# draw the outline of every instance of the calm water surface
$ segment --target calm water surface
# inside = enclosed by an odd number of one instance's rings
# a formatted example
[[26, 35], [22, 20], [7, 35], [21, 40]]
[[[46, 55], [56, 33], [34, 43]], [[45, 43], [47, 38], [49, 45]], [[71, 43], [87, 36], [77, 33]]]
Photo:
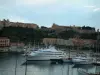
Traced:
[[[83, 75], [79, 73], [78, 68], [79, 67], [74, 68], [74, 64], [66, 64], [68, 63], [60, 64], [50, 64], [50, 62], [48, 61], [30, 61], [29, 63], [28, 61], [27, 68], [26, 74], [27, 73], [26, 75]], [[20, 55], [19, 54], [16, 59], [16, 56], [17, 55], [11, 54], [0, 54], [0, 75], [25, 75], [25, 71], [26, 67], [25, 62], [26, 62], [25, 57], [24, 57]], [[15, 66], [16, 64], [16, 60], [17, 58], [17, 67]]]

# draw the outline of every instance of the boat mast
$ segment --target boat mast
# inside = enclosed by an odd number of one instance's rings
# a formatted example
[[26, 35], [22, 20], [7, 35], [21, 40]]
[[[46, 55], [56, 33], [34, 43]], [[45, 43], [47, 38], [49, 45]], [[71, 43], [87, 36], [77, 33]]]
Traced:
[[[17, 50], [16, 48], [15, 55], [16, 59], [15, 64], [15, 75], [17, 75], [17, 67], [18, 55]], [[17, 48], [18, 48], [19, 40], [18, 40], [17, 44]]]
[[69, 57], [67, 58], [70, 58], [70, 54], [71, 46], [69, 49]]
[[39, 43], [38, 41], [36, 45], [37, 47], [38, 49], [39, 47]]
[[[100, 40], [99, 33], [99, 28], [97, 31], [97, 36], [96, 47], [96, 59], [95, 63], [99, 64], [98, 63], [97, 60], [97, 57], [99, 53], [98, 54], [99, 48], [99, 38]], [[95, 68], [95, 72], [96, 74], [97, 67], [96, 65]]]
[[34, 41], [34, 49], [35, 47], [35, 39]]
[[[100, 40], [99, 33], [99, 28], [97, 31], [97, 37], [96, 48], [96, 53], [98, 56], [99, 48], [99, 38]], [[96, 57], [96, 64], [97, 62], [97, 55]]]
[[27, 75], [27, 55], [24, 57], [26, 57], [25, 68], [25, 75]]
[[[25, 75], [27, 75], [27, 55], [25, 55], [26, 62], [25, 63]], [[27, 47], [26, 52], [28, 52], [29, 47], [28, 49]]]
[[76, 55], [79, 56], [79, 50], [80, 44], [79, 39], [79, 35], [76, 36], [77, 42], [77, 48]]

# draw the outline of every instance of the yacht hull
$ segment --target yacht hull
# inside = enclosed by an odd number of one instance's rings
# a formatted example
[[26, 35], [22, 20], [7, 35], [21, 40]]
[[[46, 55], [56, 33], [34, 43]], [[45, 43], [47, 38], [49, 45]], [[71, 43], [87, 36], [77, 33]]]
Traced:
[[27, 59], [28, 60], [32, 61], [30, 60], [35, 61], [50, 61], [52, 59], [62, 59], [58, 57], [45, 57], [41, 56], [43, 57], [32, 56], [28, 56]]
[[85, 61], [79, 60], [81, 61], [77, 60], [73, 60], [71, 61], [75, 64], [91, 64], [92, 62], [88, 60], [88, 61], [83, 60]]

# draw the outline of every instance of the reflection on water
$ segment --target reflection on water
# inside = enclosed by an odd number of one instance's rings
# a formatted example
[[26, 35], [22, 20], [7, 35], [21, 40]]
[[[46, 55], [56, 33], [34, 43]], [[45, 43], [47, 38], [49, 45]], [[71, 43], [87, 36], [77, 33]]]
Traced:
[[[75, 67], [74, 64], [66, 64], [68, 63], [60, 64], [50, 64], [50, 61], [27, 61], [27, 73], [26, 71], [27, 75], [82, 75], [78, 73], [78, 68], [81, 68], [79, 67]], [[2, 54], [4, 55], [0, 55], [0, 75], [15, 75], [15, 72], [16, 58], [17, 60], [16, 75], [25, 75], [26, 62], [25, 64], [26, 61], [24, 56], [23, 58], [21, 55], [19, 55], [16, 57], [15, 55], [9, 54], [11, 55], [7, 54]]]

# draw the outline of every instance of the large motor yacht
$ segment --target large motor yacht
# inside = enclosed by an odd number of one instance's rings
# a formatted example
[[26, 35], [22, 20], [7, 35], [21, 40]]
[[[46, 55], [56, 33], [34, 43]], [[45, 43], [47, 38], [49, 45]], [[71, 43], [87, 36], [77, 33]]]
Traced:
[[32, 51], [28, 54], [27, 59], [28, 60], [36, 60], [34, 61], [41, 60], [46, 60], [57, 59], [61, 59], [66, 57], [66, 53], [65, 53], [62, 51], [58, 51], [53, 47], [52, 47], [48, 49], [40, 49]]

